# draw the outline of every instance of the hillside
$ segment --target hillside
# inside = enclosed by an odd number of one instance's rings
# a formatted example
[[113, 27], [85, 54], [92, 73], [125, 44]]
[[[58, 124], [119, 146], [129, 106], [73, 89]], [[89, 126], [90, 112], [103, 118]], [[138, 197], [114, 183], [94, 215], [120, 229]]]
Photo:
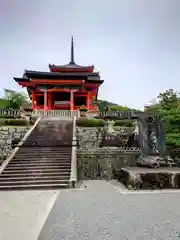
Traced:
[[109, 106], [113, 106], [111, 105], [116, 106], [120, 106], [118, 104], [114, 103], [104, 100], [98, 100], [97, 103], [101, 105]]
[[[107, 108], [105, 107], [110, 107], [115, 109], [113, 110], [128, 110], [129, 108], [125, 106], [122, 106], [112, 102], [104, 100], [98, 100], [97, 103], [99, 107], [99, 109], [102, 109], [100, 110]], [[5, 100], [1, 98], [0, 99], [0, 109], [6, 108], [8, 101], [9, 100]], [[31, 105], [28, 104], [28, 108], [31, 108]], [[27, 105], [26, 103], [25, 105]]]
[[97, 104], [100, 110], [102, 110], [106, 108], [107, 107], [112, 109], [113, 110], [122, 110], [120, 111], [129, 110], [133, 110], [131, 109], [126, 106], [119, 105], [115, 103], [104, 100], [97, 100]]

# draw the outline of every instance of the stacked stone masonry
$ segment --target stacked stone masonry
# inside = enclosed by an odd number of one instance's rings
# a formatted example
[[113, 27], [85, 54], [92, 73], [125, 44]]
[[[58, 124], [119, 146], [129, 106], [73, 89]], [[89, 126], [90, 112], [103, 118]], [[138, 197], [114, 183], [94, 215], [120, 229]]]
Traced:
[[0, 130], [0, 159], [4, 160], [3, 159], [3, 156], [6, 156], [12, 153], [12, 141], [16, 139], [22, 139], [29, 129], [29, 127], [1, 127]]
[[[138, 152], [128, 151], [130, 152], [124, 151], [117, 147], [110, 147], [100, 148], [99, 145], [102, 140], [102, 136], [103, 128], [94, 128], [96, 127], [89, 128], [77, 127], [77, 139], [79, 142], [79, 148], [77, 149], [78, 169], [78, 175], [79, 179], [95, 179], [98, 177], [108, 178], [112, 178], [112, 169], [118, 169], [126, 165], [134, 166], [136, 162], [136, 159], [139, 154]], [[17, 139], [22, 139], [23, 137], [29, 129], [29, 127], [0, 127], [0, 152], [1, 162], [5, 159], [2, 157], [11, 154], [12, 150], [12, 140]], [[132, 128], [114, 127], [115, 132], [118, 136], [122, 130], [128, 132], [132, 132]]]
[[[77, 127], [77, 139], [79, 142], [79, 147], [77, 150], [78, 174], [78, 178], [81, 180], [86, 179], [90, 179], [105, 178], [109, 179], [113, 178], [113, 169], [117, 170], [124, 166], [135, 166], [137, 157], [139, 156], [139, 152], [131, 151], [122, 151], [122, 149], [117, 147], [104, 147], [100, 148], [99, 146], [102, 140], [102, 136], [103, 128], [99, 128], [91, 127], [93, 128], [83, 127]], [[131, 133], [133, 129], [131, 128], [114, 127], [115, 132], [118, 136], [122, 130]]]
[[[87, 149], [91, 149], [98, 148], [102, 139], [103, 136], [102, 135], [104, 128], [100, 127], [77, 127], [77, 137], [79, 141], [80, 145], [80, 148]], [[120, 127], [116, 126], [112, 129], [116, 132], [113, 134], [120, 135], [121, 135], [122, 132], [131, 133], [134, 129], [135, 128], [127, 127]]]

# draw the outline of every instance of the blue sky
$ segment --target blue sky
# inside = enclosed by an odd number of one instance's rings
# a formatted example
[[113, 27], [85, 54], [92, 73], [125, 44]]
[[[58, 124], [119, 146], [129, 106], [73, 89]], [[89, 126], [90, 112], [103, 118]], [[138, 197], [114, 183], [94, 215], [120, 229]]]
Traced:
[[0, 0], [1, 7], [0, 10], [0, 87], [21, 90], [13, 80], [13, 77], [18, 77], [22, 76], [24, 69], [39, 70], [48, 71], [48, 63], [57, 64], [65, 64], [69, 62], [70, 58], [70, 39], [73, 34], [75, 41], [75, 60], [77, 64], [87, 65], [92, 64], [99, 70], [104, 83], [99, 92], [99, 98], [135, 108], [141, 108], [157, 96], [159, 92], [172, 88], [179, 91], [180, 67], [180, 0], [174, 0], [90, 0], [92, 1], [83, 0]]

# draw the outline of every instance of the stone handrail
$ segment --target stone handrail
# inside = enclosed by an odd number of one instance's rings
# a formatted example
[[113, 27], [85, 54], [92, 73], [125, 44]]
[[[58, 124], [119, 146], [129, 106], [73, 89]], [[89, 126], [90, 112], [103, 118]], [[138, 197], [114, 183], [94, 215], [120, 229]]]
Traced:
[[80, 116], [80, 112], [77, 110], [72, 111], [74, 110], [35, 110], [33, 113], [33, 115], [37, 116], [46, 117], [74, 117], [74, 116], [78, 117]]
[[[13, 117], [20, 116], [21, 112], [20, 110], [10, 109], [0, 109], [0, 115], [11, 116], [15, 116]], [[28, 113], [26, 111], [22, 111], [26, 114]]]
[[73, 121], [73, 131], [72, 146], [71, 164], [71, 172], [70, 176], [69, 183], [74, 189], [77, 181], [77, 163], [76, 148], [75, 143], [76, 145], [76, 116], [74, 116]]

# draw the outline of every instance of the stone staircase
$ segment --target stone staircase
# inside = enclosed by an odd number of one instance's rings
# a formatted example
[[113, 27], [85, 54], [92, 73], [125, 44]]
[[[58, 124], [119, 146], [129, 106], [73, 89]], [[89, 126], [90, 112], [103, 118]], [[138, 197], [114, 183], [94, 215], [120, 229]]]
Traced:
[[15, 155], [5, 168], [0, 175], [0, 190], [13, 190], [24, 189], [61, 188], [65, 188], [69, 187], [69, 183], [71, 171], [72, 140], [73, 136], [73, 122], [71, 121], [55, 119], [42, 119], [35, 128], [30, 135], [19, 149]]

